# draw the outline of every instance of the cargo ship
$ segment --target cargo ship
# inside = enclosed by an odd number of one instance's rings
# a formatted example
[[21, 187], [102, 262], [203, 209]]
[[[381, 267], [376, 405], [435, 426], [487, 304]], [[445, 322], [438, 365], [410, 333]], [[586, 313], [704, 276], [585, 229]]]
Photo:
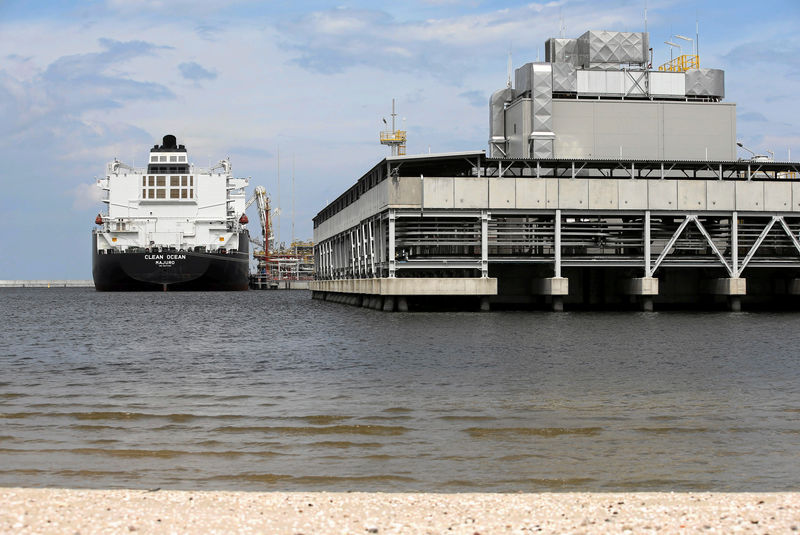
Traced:
[[245, 188], [249, 182], [247, 178], [235, 178], [232, 174], [230, 161], [225, 159], [209, 169], [196, 168], [189, 160], [186, 147], [178, 144], [175, 135], [165, 135], [161, 145], [156, 144], [150, 151], [147, 167], [138, 169], [116, 160], [108, 163], [104, 178], [97, 180], [97, 186], [102, 189], [106, 212], [98, 214], [95, 220], [97, 227], [92, 231], [93, 279], [97, 291], [247, 290], [249, 270], [249, 236], [247, 225]]

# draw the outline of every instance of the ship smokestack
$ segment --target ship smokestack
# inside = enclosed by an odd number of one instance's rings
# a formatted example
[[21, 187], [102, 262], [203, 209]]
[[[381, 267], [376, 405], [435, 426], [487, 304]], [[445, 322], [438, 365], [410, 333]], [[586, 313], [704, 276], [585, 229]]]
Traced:
[[163, 138], [162, 149], [177, 149], [177, 141], [175, 135], [165, 135]]

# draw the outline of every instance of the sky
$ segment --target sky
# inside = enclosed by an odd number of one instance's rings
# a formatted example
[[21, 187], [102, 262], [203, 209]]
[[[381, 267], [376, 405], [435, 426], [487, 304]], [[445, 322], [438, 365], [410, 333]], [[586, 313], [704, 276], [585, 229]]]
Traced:
[[251, 177], [248, 197], [256, 185], [265, 185], [274, 207], [281, 207], [279, 241], [313, 238], [311, 218], [390, 151], [377, 138], [396, 98], [399, 125], [408, 131], [408, 154], [487, 149], [488, 99], [494, 90], [505, 87], [509, 51], [515, 68], [544, 56], [544, 41], [550, 37], [578, 37], [587, 30], [644, 31], [644, 10], [657, 65], [669, 59], [668, 41], [676, 34], [693, 37], [698, 22], [700, 66], [725, 69], [726, 101], [737, 103], [737, 137], [755, 152], [774, 151], [776, 159], [800, 159], [800, 8], [798, 0], [608, 0], [507, 1], [445, 0], [302, 2], [179, 0], [89, 0], [84, 2], [0, 0], [0, 279], [91, 279], [91, 232], [96, 214], [103, 209], [95, 182], [113, 158], [144, 167], [150, 147], [170, 133], [187, 146], [190, 160], [202, 168], [230, 156], [236, 177]]

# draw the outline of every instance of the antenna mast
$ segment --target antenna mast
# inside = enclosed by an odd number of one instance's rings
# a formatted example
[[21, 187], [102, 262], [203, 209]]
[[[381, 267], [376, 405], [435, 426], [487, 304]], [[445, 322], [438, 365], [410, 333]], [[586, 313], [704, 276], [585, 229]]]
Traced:
[[696, 11], [696, 28], [695, 51], [695, 55], [699, 56], [699, 13], [700, 12]]
[[512, 86], [512, 78], [511, 80], [512, 72], [512, 51], [510, 46], [509, 48], [507, 66], [507, 88], [511, 88]]
[[[390, 131], [385, 130], [380, 132], [380, 143], [391, 147], [391, 156], [401, 156], [406, 154], [406, 140], [407, 138], [405, 130], [396, 130], [396, 123], [395, 100], [393, 97], [392, 102], [392, 130]], [[384, 123], [386, 122], [384, 118]]]
[[291, 225], [292, 233], [292, 246], [296, 255], [295, 234], [295, 156], [293, 153], [292, 162], [292, 221]]
[[647, 9], [647, 0], [645, 0], [644, 5], [644, 31], [646, 34], [648, 30]]
[[277, 215], [276, 235], [274, 242], [278, 250], [280, 247], [280, 217], [281, 207], [280, 190], [281, 192], [280, 183], [280, 150], [278, 146], [277, 155], [277, 202], [276, 217]]

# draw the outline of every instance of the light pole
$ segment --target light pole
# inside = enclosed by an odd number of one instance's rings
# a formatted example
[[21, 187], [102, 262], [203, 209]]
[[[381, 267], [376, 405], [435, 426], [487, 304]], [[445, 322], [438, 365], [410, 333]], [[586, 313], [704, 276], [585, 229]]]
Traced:
[[693, 54], [696, 55], [696, 51], [694, 49], [694, 39], [681, 35], [676, 34], [672, 36], [672, 37], [686, 41], [687, 41], [693, 44], [692, 45]]
[[772, 158], [762, 154], [756, 154], [755, 152], [744, 146], [742, 142], [736, 142], [737, 146], [750, 153], [753, 156], [749, 159], [752, 161], [767, 161], [774, 160], [774, 152], [767, 150], [766, 152], [772, 155]]
[[676, 46], [680, 52], [681, 47], [680, 45], [670, 41], [665, 41], [664, 43], [670, 46], [670, 63], [671, 65], [674, 59], [673, 54], [673, 50]]

